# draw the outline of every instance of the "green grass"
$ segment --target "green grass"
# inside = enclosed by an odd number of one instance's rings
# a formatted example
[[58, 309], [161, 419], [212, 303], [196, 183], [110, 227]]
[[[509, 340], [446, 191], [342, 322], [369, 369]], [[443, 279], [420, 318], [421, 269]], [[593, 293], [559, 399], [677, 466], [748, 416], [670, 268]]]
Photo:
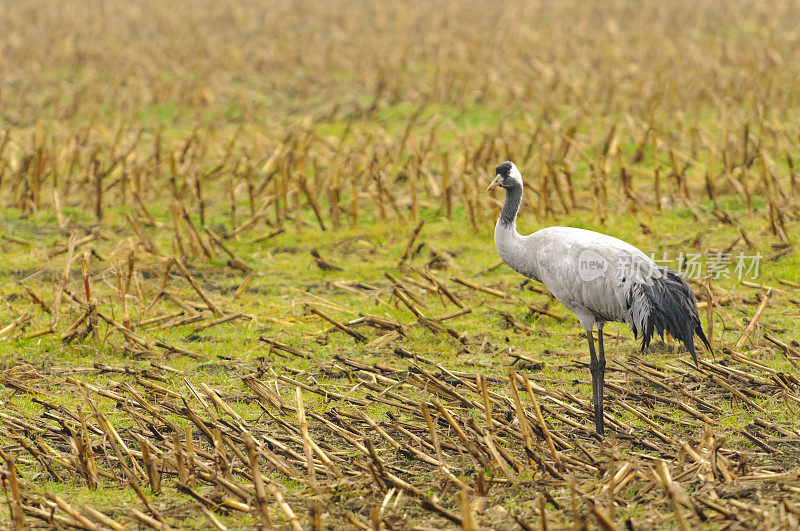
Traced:
[[[517, 225], [522, 234], [555, 224], [581, 227], [615, 235], [677, 266], [677, 257], [720, 251], [763, 257], [755, 283], [778, 287], [748, 345], [738, 350], [777, 373], [798, 375], [797, 367], [762, 337], [765, 330], [795, 347], [799, 292], [778, 281], [800, 281], [800, 258], [795, 251], [770, 262], [779, 240], [769, 227], [769, 208], [777, 208], [792, 244], [799, 240], [796, 145], [799, 106], [793, 6], [641, 5], [623, 1], [594, 6], [568, 2], [547, 7], [512, 1], [501, 10], [452, 2], [430, 7], [367, 3], [284, 4], [112, 4], [114, 17], [86, 1], [42, 10], [12, 0], [0, 46], [4, 53], [0, 126], [0, 234], [29, 242], [0, 239], [0, 329], [28, 312], [32, 320], [0, 341], [0, 411], [48, 428], [40, 434], [0, 418], [0, 449], [17, 457], [24, 498], [34, 504], [54, 493], [79, 509], [90, 505], [127, 524], [129, 507], [146, 510], [126, 482], [104, 479], [95, 491], [66, 466], [53, 465], [65, 480], [59, 484], [17, 441], [45, 442], [74, 457], [66, 432], [46, 414], [80, 409], [95, 427], [89, 401], [67, 377], [128, 397], [127, 383], [152, 402], [170, 401], [142, 386], [130, 371], [152, 370], [204, 418], [210, 417], [183, 380], [217, 390], [257, 437], [285, 435], [266, 411], [295, 426], [297, 415], [258, 402], [241, 378], [255, 374], [288, 404], [294, 404], [294, 387], [279, 377], [369, 402], [365, 408], [304, 391], [306, 410], [326, 415], [362, 411], [396, 436], [391, 415], [429, 437], [417, 413], [375, 400], [378, 376], [349, 367], [345, 360], [396, 368], [402, 383], [389, 389], [413, 405], [442, 395], [412, 385], [411, 361], [394, 353], [395, 345], [431, 359], [443, 369], [490, 376], [490, 391], [509, 397], [508, 368], [528, 371], [538, 385], [589, 403], [591, 392], [586, 343], [576, 319], [559, 304], [498, 263], [492, 232], [502, 194], [483, 194], [497, 162], [512, 158], [524, 172], [527, 193]], [[598, 474], [577, 473], [577, 516], [570, 481], [556, 481], [526, 459], [521, 441], [500, 428], [499, 443], [525, 465], [519, 486], [494, 482], [476, 517], [483, 527], [509, 528], [515, 515], [535, 524], [542, 489], [559, 502], [545, 507], [550, 524], [567, 527], [584, 517], [593, 525], [589, 496], [621, 526], [628, 519], [641, 528], [669, 527], [674, 515], [643, 454], [667, 458], [674, 475], [691, 464], [676, 447], [643, 448], [613, 430], [602, 444], [546, 412], [551, 427], [575, 444], [564, 455], [596, 462]], [[91, 290], [101, 312], [123, 319], [114, 268], [125, 271], [130, 252], [136, 269], [126, 300], [132, 323], [180, 309], [167, 299], [154, 305], [167, 259], [181, 258], [210, 298], [229, 312], [242, 312], [247, 317], [195, 332], [196, 324], [136, 333], [201, 355], [199, 360], [155, 348], [153, 353], [133, 355], [121, 333], [101, 321], [95, 334], [68, 344], [58, 337], [83, 313], [63, 298], [58, 332], [27, 339], [23, 335], [48, 328], [51, 319], [25, 292], [26, 285], [53, 305], [67, 255], [49, 256], [51, 248], [96, 229], [102, 238], [79, 250], [70, 267], [67, 288], [82, 295], [81, 252], [91, 247]], [[791, 471], [796, 468], [797, 444], [773, 441], [783, 454], [762, 453], [741, 431], [758, 418], [796, 430], [797, 390], [769, 387], [770, 398], [751, 396], [762, 414], [683, 364], [689, 357], [669, 340], [642, 354], [626, 325], [611, 323], [605, 330], [622, 337], [606, 340], [610, 383], [627, 390], [658, 389], [616, 363], [642, 359], [666, 368], [668, 386], [681, 384], [720, 407], [712, 428], [729, 458], [757, 470]], [[265, 466], [305, 526], [313, 503], [323, 504], [323, 524], [335, 527], [349, 514], [367, 523], [389, 489], [375, 487], [368, 472], [313, 493], [305, 476], [292, 477]], [[733, 273], [713, 282], [723, 307], [714, 316], [714, 361], [768, 380], [771, 372], [745, 365], [731, 356], [743, 323], [752, 317], [765, 290], [744, 286]], [[178, 251], [171, 211], [177, 200], [199, 230], [232, 231], [231, 200], [240, 224], [273, 195], [279, 196], [256, 225], [224, 243], [258, 274], [241, 297], [233, 299], [246, 274], [227, 265], [228, 255], [203, 256], [181, 228], [186, 257]], [[467, 338], [462, 342], [424, 327], [395, 296], [385, 272], [406, 281], [426, 316], [437, 317], [458, 310], [451, 302], [404, 279], [430, 263], [433, 249], [451, 254], [453, 263], [433, 273], [462, 299], [472, 312], [441, 323]], [[797, 505], [797, 495], [764, 480], [756, 487], [705, 481], [691, 474], [678, 483], [693, 496], [739, 497], [768, 511], [763, 522], [734, 509], [742, 525], [776, 525], [782, 497]], [[456, 513], [460, 494], [438, 470], [396, 451], [363, 423], [352, 423], [375, 443], [382, 458], [408, 472], [397, 473]], [[309, 312], [312, 306], [343, 322], [367, 313], [397, 320], [406, 327], [406, 337], [377, 346], [360, 344]], [[664, 435], [700, 448], [709, 434], [704, 425], [675, 405], [640, 400]], [[194, 499], [179, 492], [169, 471], [161, 494], [145, 493], [173, 527], [204, 528], [209, 525]], [[135, 451], [142, 428], [141, 407], [87, 394]], [[387, 511], [395, 528], [448, 525], [406, 494], [396, 510]], [[550, 210], [540, 217], [542, 168], [570, 174], [576, 201], [567, 215], [548, 176]], [[500, 466], [479, 467], [448, 449], [448, 467], [465, 484], [506, 479]], [[369, 457], [311, 421], [312, 435], [350, 463], [369, 467]], [[615, 508], [600, 482], [626, 459], [641, 473], [618, 494]], [[608, 388], [607, 407], [651, 444], [662, 444], [637, 417], [613, 403], [626, 394]], [[419, 216], [426, 221], [406, 264], [399, 263], [412, 229], [410, 178], [416, 174]], [[257, 527], [255, 515], [214, 509], [229, 528]], [[269, 351], [261, 335], [312, 353], [309, 360]], [[187, 301], [200, 300], [188, 282], [173, 271], [166, 286]], [[329, 230], [322, 231], [298, 182], [302, 170]], [[453, 191], [452, 219], [444, 212], [441, 188], [445, 154]], [[467, 289], [451, 279], [457, 275], [520, 299], [504, 299]], [[458, 417], [485, 426], [484, 411], [444, 400]], [[334, 230], [330, 204], [333, 171], [339, 182], [342, 226]], [[375, 172], [402, 212], [378, 208]], [[670, 154], [688, 182], [692, 209], [681, 201]], [[146, 253], [125, 217], [130, 213], [159, 253]], [[638, 211], [628, 210], [621, 182], [623, 167], [630, 179]], [[725, 166], [751, 191], [750, 205], [724, 177]], [[95, 219], [96, 175], [102, 175], [103, 219]], [[513, 352], [545, 363], [538, 371], [514, 364]], [[313, 249], [342, 269], [323, 272], [311, 256]], [[507, 327], [502, 311], [535, 330], [532, 334]], [[155, 224], [146, 226], [132, 199], [135, 190]], [[282, 511], [268, 499], [274, 525], [286, 525]], [[206, 210], [202, 224], [194, 183], [200, 182]], [[524, 303], [547, 308], [565, 320], [533, 313]], [[355, 325], [371, 342], [386, 332]], [[168, 415], [178, 428], [193, 426], [183, 414]], [[756, 248], [735, 244], [741, 226]], [[653, 173], [658, 168], [662, 205], [656, 205]], [[706, 172], [716, 190], [716, 205], [705, 192]], [[368, 283], [377, 290], [348, 289], [349, 280]], [[594, 189], [601, 174], [606, 197], [597, 201]], [[650, 131], [639, 162], [633, 160], [645, 131]], [[715, 207], [735, 219], [734, 225], [719, 222]], [[458, 391], [479, 404], [482, 398], [462, 385]], [[6, 503], [0, 503], [0, 524], [10, 524]], [[351, 220], [348, 206], [359, 200], [358, 221]], [[110, 452], [108, 443], [97, 436], [94, 449]], [[101, 464], [123, 478], [113, 458]], [[438, 437], [456, 442], [456, 435], [442, 427]], [[742, 392], [758, 386], [730, 379]], [[214, 451], [195, 429], [198, 447]], [[257, 242], [281, 225], [285, 232]]]

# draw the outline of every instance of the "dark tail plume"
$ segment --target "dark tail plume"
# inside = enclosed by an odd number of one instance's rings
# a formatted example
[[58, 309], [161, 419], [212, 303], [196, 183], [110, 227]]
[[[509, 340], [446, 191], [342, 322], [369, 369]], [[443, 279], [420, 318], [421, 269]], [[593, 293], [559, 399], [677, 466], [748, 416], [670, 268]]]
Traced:
[[676, 272], [667, 268], [659, 268], [662, 274], [661, 278], [653, 280], [652, 285], [633, 283], [628, 296], [631, 328], [636, 336], [642, 335], [642, 350], [647, 348], [655, 331], [663, 339], [665, 331], [684, 344], [691, 355], [696, 366], [698, 365], [694, 342], [694, 334], [698, 336], [710, 352], [711, 347], [702, 329], [694, 295], [687, 282]]

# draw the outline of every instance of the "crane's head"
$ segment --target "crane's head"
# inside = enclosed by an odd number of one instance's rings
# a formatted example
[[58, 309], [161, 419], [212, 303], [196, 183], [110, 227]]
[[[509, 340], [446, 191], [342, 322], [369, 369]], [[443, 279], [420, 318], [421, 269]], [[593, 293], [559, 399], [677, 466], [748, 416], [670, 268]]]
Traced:
[[487, 188], [486, 192], [498, 186], [500, 186], [507, 189], [508, 188], [516, 186], [522, 186], [522, 177], [520, 172], [514, 163], [510, 161], [505, 161], [495, 168], [496, 175], [494, 179]]

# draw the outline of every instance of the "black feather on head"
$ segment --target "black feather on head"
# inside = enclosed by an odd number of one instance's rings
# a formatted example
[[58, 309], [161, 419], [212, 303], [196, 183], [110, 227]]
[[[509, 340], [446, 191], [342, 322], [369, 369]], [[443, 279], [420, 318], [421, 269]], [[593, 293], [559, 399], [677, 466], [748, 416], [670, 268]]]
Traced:
[[506, 161], [497, 166], [495, 172], [496, 170], [496, 175], [506, 175], [511, 171], [512, 167], [512, 163], [508, 161]]

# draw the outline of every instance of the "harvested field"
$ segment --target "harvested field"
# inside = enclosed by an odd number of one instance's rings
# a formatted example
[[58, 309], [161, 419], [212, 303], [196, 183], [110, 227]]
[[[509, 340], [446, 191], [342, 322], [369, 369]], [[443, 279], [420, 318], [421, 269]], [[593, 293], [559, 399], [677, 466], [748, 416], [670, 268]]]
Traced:
[[[95, 529], [152, 528], [432, 529], [691, 528], [790, 529], [800, 526], [800, 335], [794, 327], [800, 316], [800, 121], [800, 3], [591, 2], [445, 2], [436, 6], [376, 2], [198, 2], [5, 0], [0, 17], [0, 464], [2, 526]], [[539, 285], [500, 263], [492, 237], [503, 194], [484, 191], [498, 162], [515, 160], [527, 183], [519, 224], [524, 235], [549, 224], [588, 228], [620, 237], [688, 276], [714, 353], [699, 350], [700, 366], [669, 336], [643, 352], [625, 324], [607, 325], [606, 436], [595, 435], [586, 341], [575, 317]]]

